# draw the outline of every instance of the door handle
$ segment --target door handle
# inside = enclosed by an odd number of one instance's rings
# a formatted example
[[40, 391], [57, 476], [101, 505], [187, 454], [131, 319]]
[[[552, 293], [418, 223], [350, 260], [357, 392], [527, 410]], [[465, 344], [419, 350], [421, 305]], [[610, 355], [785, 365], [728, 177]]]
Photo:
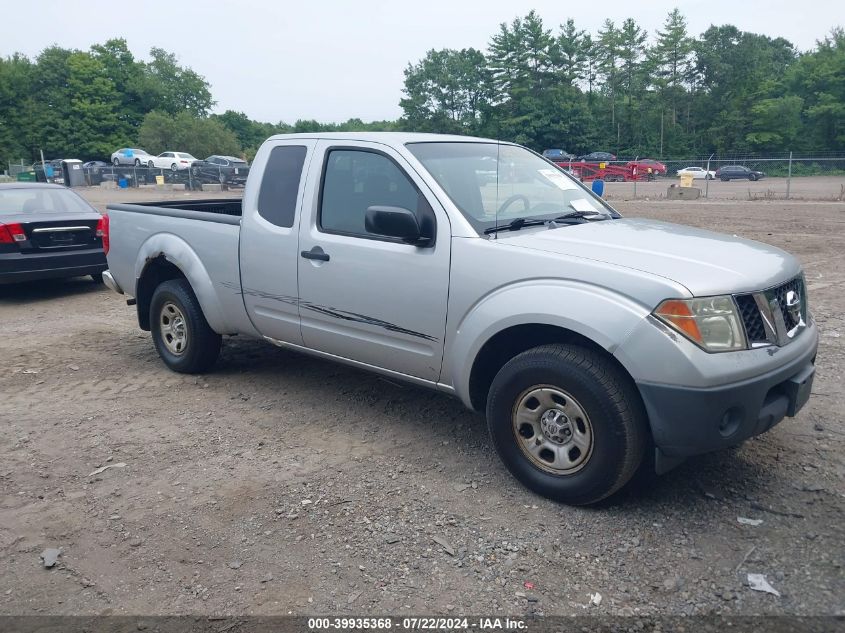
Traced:
[[314, 246], [310, 251], [301, 250], [301, 256], [307, 259], [323, 261], [329, 261], [330, 259], [329, 254], [325, 253], [322, 248], [318, 246]]

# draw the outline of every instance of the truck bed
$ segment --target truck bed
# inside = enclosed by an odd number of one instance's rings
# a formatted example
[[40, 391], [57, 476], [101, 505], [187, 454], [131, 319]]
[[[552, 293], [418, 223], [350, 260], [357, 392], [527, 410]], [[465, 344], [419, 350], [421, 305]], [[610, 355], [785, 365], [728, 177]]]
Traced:
[[242, 214], [242, 199], [223, 198], [221, 199], [181, 200], [175, 200], [159, 201], [151, 203], [139, 203], [144, 206], [150, 206], [171, 209], [177, 209], [189, 211], [199, 211], [209, 213], [214, 213], [240, 217]]
[[109, 209], [175, 217], [222, 222], [233, 224], [238, 224], [242, 213], [242, 199], [225, 198], [223, 199], [182, 200], [172, 200], [127, 204], [117, 203], [108, 205]]
[[239, 260], [239, 239], [242, 205], [241, 199], [210, 199], [157, 201], [147, 204], [131, 204], [115, 203], [107, 205], [111, 246], [107, 257], [110, 271], [121, 288], [131, 297], [137, 296], [137, 282], [149, 262], [163, 257], [181, 270], [190, 283], [212, 328], [222, 334], [252, 331], [240, 293]]

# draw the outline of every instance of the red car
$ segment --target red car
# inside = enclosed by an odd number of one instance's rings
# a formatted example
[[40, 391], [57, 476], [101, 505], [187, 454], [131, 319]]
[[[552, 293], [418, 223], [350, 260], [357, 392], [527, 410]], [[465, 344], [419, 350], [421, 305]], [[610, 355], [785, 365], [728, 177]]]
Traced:
[[626, 165], [627, 167], [632, 168], [636, 167], [640, 175], [649, 173], [649, 169], [652, 169], [651, 173], [655, 175], [666, 175], [667, 171], [666, 165], [656, 160], [647, 158], [645, 159], [640, 159], [636, 161], [629, 161]]

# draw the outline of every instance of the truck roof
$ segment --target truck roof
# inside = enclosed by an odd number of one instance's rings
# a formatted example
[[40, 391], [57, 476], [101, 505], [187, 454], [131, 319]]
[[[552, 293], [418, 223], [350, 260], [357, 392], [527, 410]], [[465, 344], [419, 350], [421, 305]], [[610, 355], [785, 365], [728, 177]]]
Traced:
[[312, 133], [280, 134], [272, 136], [269, 140], [310, 139], [324, 139], [373, 142], [396, 146], [417, 142], [474, 142], [495, 143], [500, 142], [493, 139], [456, 135], [406, 132], [316, 132]]

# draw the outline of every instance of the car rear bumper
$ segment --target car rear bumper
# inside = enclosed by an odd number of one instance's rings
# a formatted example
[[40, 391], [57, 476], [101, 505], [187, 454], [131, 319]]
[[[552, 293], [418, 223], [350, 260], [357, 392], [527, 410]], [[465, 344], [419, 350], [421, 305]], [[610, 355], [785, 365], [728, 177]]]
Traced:
[[637, 384], [647, 410], [656, 447], [666, 458], [682, 458], [736, 445], [749, 438], [766, 432], [787, 417], [794, 417], [809, 398], [814, 378], [817, 337], [802, 354], [783, 366], [756, 377], [711, 388], [697, 388], [645, 383]]
[[41, 279], [71, 277], [97, 274], [101, 273], [107, 269], [106, 257], [101, 248], [71, 251], [44, 253], [8, 253], [0, 254], [0, 283], [14, 283]]

